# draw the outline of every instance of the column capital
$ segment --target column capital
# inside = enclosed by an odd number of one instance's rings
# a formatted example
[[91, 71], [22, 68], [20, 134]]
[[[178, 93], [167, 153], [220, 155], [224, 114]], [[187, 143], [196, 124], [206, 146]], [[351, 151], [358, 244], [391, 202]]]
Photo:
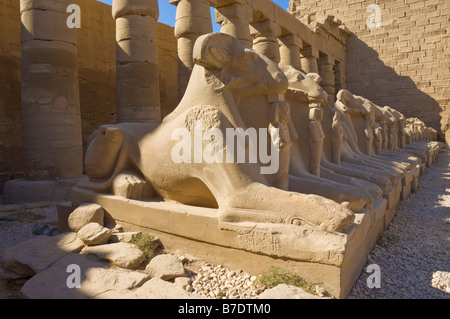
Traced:
[[216, 0], [217, 3], [216, 3], [215, 7], [218, 8], [234, 4], [245, 4], [246, 0]]
[[279, 41], [280, 45], [283, 45], [287, 47], [296, 47], [300, 49], [304, 48], [303, 47], [303, 41], [298, 37], [292, 34], [287, 34], [289, 35], [286, 35], [279, 37]]
[[236, 2], [229, 5], [218, 8], [215, 11], [216, 23], [222, 24], [227, 20], [232, 20], [241, 19], [249, 24], [253, 17], [252, 8], [248, 6]]
[[310, 46], [305, 46], [307, 47], [303, 47], [300, 51], [301, 55], [306, 58], [309, 57], [313, 57], [317, 59], [319, 59], [319, 50]]
[[250, 25], [250, 30], [251, 34], [254, 38], [261, 37], [270, 36], [279, 37], [281, 34], [281, 27], [272, 21], [270, 20], [265, 20], [260, 22], [254, 23]]
[[324, 64], [333, 65], [333, 67], [336, 63], [336, 59], [332, 56], [328, 54], [325, 55], [321, 56], [320, 56], [319, 60], [319, 64]]
[[153, 17], [157, 21], [159, 17], [159, 11], [158, 0], [113, 0], [112, 7], [112, 15], [114, 19], [118, 18], [125, 15], [144, 15]]

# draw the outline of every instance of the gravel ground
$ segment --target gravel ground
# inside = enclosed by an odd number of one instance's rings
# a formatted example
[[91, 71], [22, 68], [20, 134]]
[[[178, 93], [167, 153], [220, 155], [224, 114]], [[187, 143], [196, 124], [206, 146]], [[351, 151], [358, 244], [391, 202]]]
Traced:
[[[450, 152], [448, 148], [442, 151], [437, 162], [420, 177], [419, 191], [400, 203], [395, 217], [370, 254], [366, 265], [348, 298], [353, 299], [386, 299], [401, 298], [410, 299], [417, 298], [450, 299]], [[187, 290], [213, 298], [256, 298], [261, 291], [252, 285], [256, 278], [241, 271], [227, 269], [219, 265], [214, 265], [198, 260], [187, 262], [191, 270], [192, 279], [189, 283]], [[23, 206], [0, 205], [0, 249], [7, 247], [34, 237], [31, 231], [34, 224], [38, 223], [57, 226], [56, 206], [45, 204]], [[367, 284], [368, 277], [372, 274], [365, 271], [367, 266], [374, 264], [380, 266], [381, 276], [380, 288], [370, 289]], [[3, 289], [0, 284], [0, 298], [14, 297], [13, 291], [21, 288], [16, 286]]]

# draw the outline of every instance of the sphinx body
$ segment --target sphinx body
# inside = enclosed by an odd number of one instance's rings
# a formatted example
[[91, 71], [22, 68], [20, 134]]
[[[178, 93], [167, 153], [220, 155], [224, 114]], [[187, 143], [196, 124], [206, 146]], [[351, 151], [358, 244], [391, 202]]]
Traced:
[[[184, 97], [176, 109], [163, 120], [162, 125], [129, 123], [104, 126], [92, 135], [86, 154], [86, 171], [89, 178], [77, 186], [101, 192], [108, 192], [128, 198], [139, 199], [158, 196], [165, 201], [174, 201], [188, 205], [218, 208], [218, 219], [222, 222], [242, 222], [247, 221], [268, 223], [303, 224], [313, 225], [329, 231], [343, 231], [352, 225], [354, 216], [350, 210], [332, 200], [312, 194], [303, 194], [293, 190], [289, 176], [289, 191], [275, 187], [278, 183], [276, 174], [261, 174], [262, 163], [236, 160], [236, 150], [215, 140], [217, 135], [207, 133], [220, 131], [224, 137], [228, 129], [242, 129], [245, 133], [249, 128], [268, 129], [270, 122], [270, 110], [275, 100], [270, 101], [269, 96], [282, 96], [288, 88], [287, 78], [277, 65], [258, 53], [245, 47], [234, 38], [225, 34], [214, 33], [199, 37], [194, 48], [194, 68]], [[195, 141], [198, 123], [203, 136], [200, 140], [202, 150], [215, 143], [217, 147], [211, 150], [218, 155], [222, 149], [222, 158], [234, 157], [234, 161], [197, 162], [195, 145], [179, 148], [179, 140], [173, 139], [173, 132], [184, 132], [185, 140]], [[249, 101], [248, 106], [257, 107], [255, 117], [259, 120], [257, 125], [246, 120], [237, 106], [247, 107], [241, 101]], [[258, 141], [271, 141], [269, 133], [259, 134]], [[183, 150], [181, 160], [174, 160], [174, 149]], [[250, 158], [249, 147], [245, 147], [245, 159]], [[284, 125], [289, 125], [287, 119], [282, 119]], [[261, 99], [267, 103], [258, 104]]]

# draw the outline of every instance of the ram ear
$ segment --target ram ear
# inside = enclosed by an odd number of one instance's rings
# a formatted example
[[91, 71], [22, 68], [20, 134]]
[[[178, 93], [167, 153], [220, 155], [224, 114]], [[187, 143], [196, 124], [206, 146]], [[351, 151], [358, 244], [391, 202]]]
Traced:
[[195, 44], [193, 54], [194, 63], [203, 67], [208, 70], [213, 69], [222, 69], [232, 61], [232, 53], [234, 49], [234, 46], [238, 45], [232, 36], [221, 33], [212, 33], [199, 37]]

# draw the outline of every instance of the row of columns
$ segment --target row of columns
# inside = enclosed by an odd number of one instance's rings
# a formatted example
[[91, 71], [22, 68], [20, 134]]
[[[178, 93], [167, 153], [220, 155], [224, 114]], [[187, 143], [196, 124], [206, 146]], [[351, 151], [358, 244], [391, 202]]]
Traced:
[[193, 67], [192, 52], [194, 42], [200, 35], [212, 32], [212, 25], [210, 16], [210, 6], [216, 6], [216, 22], [221, 25], [221, 32], [234, 36], [245, 46], [254, 49], [282, 67], [286, 65], [291, 65], [307, 73], [319, 73], [322, 78], [321, 86], [329, 94], [329, 102], [333, 104], [336, 95], [335, 60], [332, 56], [322, 54], [315, 48], [309, 45], [304, 45], [303, 41], [293, 34], [283, 35], [280, 27], [269, 19], [253, 23], [253, 13], [252, 8], [246, 5], [240, 0], [234, 0], [224, 1], [220, 7], [217, 6], [217, 0], [170, 0], [170, 3], [177, 6], [177, 16], [175, 24], [175, 35], [178, 41], [178, 46], [180, 63], [179, 70], [179, 98], [183, 96]]
[[[67, 26], [67, 7], [71, 4], [71, 0], [21, 0], [22, 42], [22, 105], [24, 158], [28, 179], [70, 178], [82, 175], [82, 148], [76, 34], [76, 30]], [[302, 40], [292, 34], [283, 36], [281, 28], [270, 20], [251, 23], [253, 19], [253, 9], [237, 0], [224, 1], [222, 7], [217, 7], [217, 0], [169, 0], [177, 8], [175, 35], [178, 41], [180, 64], [179, 70], [180, 84], [179, 98], [183, 95], [193, 67], [192, 50], [197, 37], [212, 31], [210, 7], [216, 6], [216, 22], [221, 23], [221, 31], [236, 37], [246, 46], [253, 48], [281, 66], [291, 65], [307, 73], [318, 72], [323, 78], [322, 85], [334, 100], [334, 60], [329, 56], [321, 56], [318, 51], [310, 46], [304, 46]], [[112, 15], [116, 22], [117, 57], [116, 82], [117, 122], [161, 122], [160, 110], [156, 30], [159, 13], [158, 0], [113, 0]]]

